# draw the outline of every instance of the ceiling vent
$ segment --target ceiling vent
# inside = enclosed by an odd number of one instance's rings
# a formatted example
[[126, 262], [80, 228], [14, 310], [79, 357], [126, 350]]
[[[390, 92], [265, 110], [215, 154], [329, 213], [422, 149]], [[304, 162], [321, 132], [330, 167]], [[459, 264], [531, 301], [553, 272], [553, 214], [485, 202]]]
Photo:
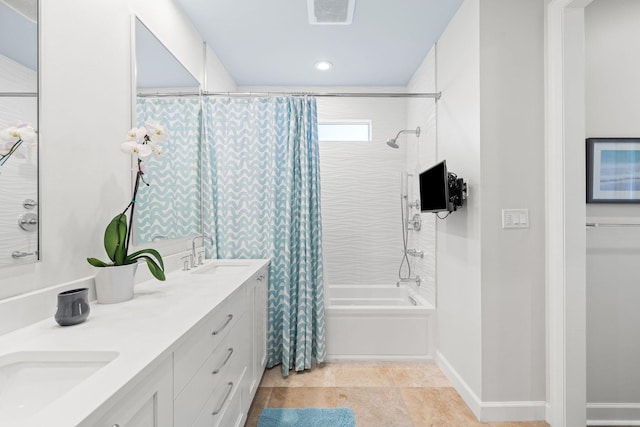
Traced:
[[309, 23], [315, 25], [349, 25], [352, 23], [355, 4], [355, 0], [307, 0], [308, 14]]

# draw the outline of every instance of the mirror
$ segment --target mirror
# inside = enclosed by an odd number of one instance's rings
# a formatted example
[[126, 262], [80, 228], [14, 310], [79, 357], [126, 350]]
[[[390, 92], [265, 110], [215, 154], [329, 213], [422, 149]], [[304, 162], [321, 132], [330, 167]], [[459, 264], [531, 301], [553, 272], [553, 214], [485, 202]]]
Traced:
[[36, 134], [38, 122], [38, 45], [37, 0], [0, 0], [0, 266], [10, 266], [34, 262], [39, 259], [38, 180], [38, 147]]
[[143, 127], [147, 120], [156, 120], [166, 129], [169, 138], [160, 145], [163, 153], [160, 157], [151, 156], [145, 160], [144, 178], [149, 185], [141, 185], [137, 197], [135, 215], [135, 244], [193, 236], [201, 234], [200, 159], [201, 112], [199, 94], [199, 83], [139, 19], [135, 17], [134, 28], [135, 34], [136, 94], [134, 127]]

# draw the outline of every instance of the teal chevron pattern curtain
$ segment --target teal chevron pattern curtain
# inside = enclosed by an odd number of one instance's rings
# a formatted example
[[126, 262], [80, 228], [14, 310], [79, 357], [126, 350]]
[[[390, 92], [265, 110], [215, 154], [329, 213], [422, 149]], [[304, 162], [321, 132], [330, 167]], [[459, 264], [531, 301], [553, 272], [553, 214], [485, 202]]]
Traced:
[[285, 377], [291, 369], [299, 371], [311, 368], [312, 359], [322, 363], [326, 356], [325, 337], [319, 159], [317, 132], [317, 112], [315, 99], [310, 97], [293, 97], [234, 99], [209, 97], [204, 99], [205, 146], [203, 162], [210, 167], [203, 168], [205, 233], [214, 241], [208, 248], [213, 258], [271, 258], [268, 297], [268, 367], [281, 364]]
[[160, 98], [138, 97], [136, 103], [138, 126], [143, 126], [148, 119], [156, 120], [166, 127], [169, 139], [160, 146], [165, 153], [159, 157], [150, 157], [147, 161], [147, 169], [144, 176], [149, 186], [141, 185], [138, 194], [135, 219], [136, 243], [150, 242], [159, 237], [166, 238], [176, 238], [201, 234], [200, 162], [201, 107], [199, 98]]

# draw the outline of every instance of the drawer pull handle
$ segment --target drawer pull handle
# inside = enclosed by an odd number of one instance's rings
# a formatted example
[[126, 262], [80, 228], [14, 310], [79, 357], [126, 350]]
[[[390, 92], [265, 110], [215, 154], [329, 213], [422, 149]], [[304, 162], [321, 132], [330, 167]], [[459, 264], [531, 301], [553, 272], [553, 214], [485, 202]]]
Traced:
[[216, 415], [220, 413], [230, 395], [233, 388], [233, 382], [229, 382], [228, 385], [228, 389], [221, 403], [217, 409], [212, 412], [212, 415]]
[[223, 331], [226, 328], [233, 318], [233, 314], [229, 314], [226, 321], [225, 322], [221, 327], [216, 330], [212, 332], [212, 335], [216, 335]]
[[265, 275], [261, 275], [256, 279], [260, 282], [265, 280]]
[[213, 371], [212, 372], [214, 375], [219, 373], [220, 371], [226, 364], [229, 360], [234, 350], [233, 348], [229, 348], [228, 351], [227, 355], [222, 364]]

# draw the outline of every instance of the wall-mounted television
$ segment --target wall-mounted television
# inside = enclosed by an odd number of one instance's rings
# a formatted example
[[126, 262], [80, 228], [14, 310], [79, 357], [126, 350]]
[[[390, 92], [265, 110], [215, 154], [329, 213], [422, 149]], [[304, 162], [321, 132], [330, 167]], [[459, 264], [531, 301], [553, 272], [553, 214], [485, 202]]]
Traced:
[[443, 160], [430, 168], [419, 174], [420, 200], [420, 204], [421, 212], [440, 212], [444, 211], [451, 212], [455, 211], [462, 206], [466, 197], [466, 185], [462, 178], [458, 178], [455, 174], [447, 171], [446, 160]]

